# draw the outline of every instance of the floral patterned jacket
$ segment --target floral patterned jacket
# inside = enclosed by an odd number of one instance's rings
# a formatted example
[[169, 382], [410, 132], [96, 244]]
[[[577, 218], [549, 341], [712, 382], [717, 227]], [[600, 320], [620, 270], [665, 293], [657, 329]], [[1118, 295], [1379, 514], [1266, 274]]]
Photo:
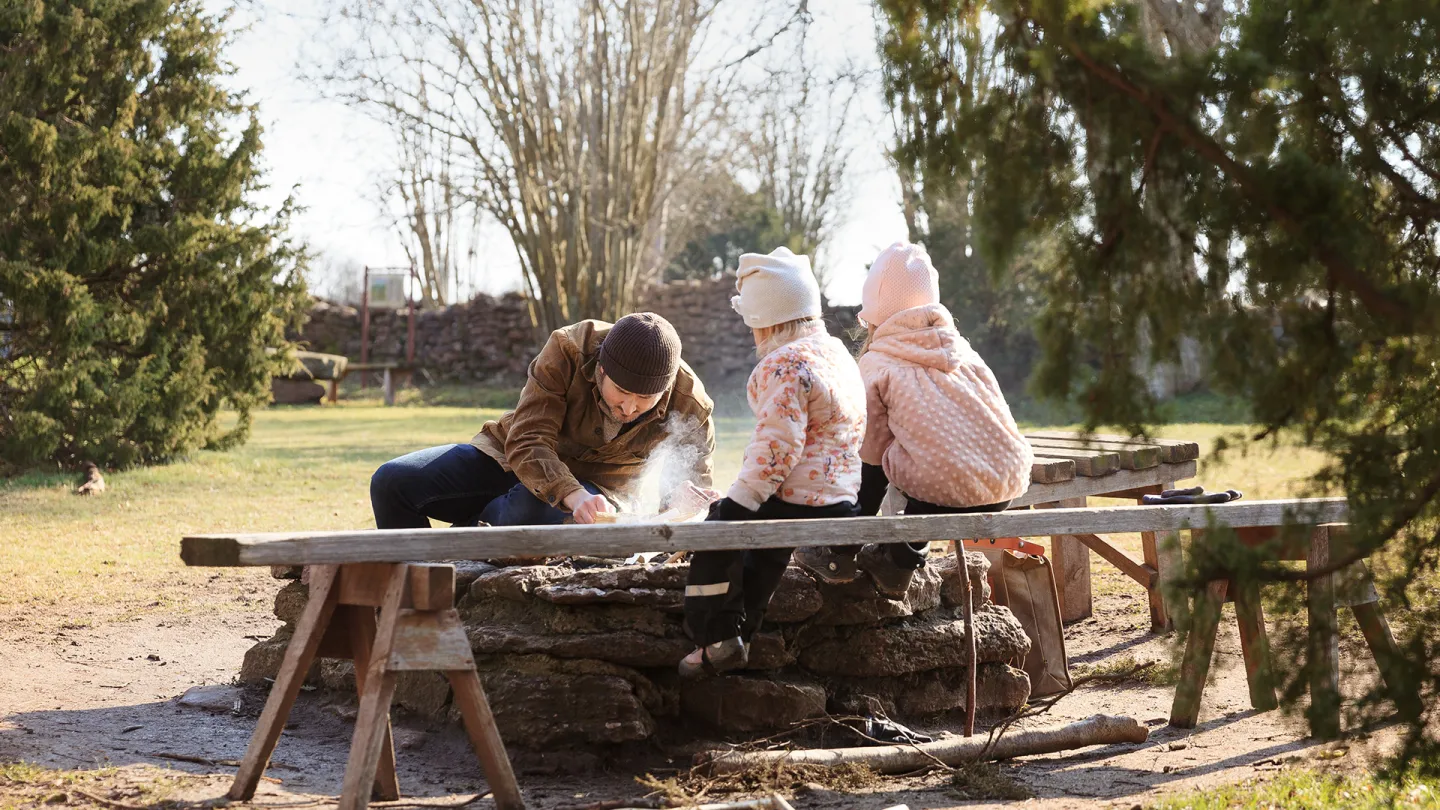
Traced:
[[728, 498], [753, 511], [772, 496], [796, 505], [821, 506], [856, 501], [862, 473], [859, 452], [865, 433], [865, 389], [857, 365], [841, 341], [823, 332], [787, 343], [764, 356], [750, 375], [747, 387], [748, 401], [758, 421], [744, 456], [740, 473], [728, 493]]

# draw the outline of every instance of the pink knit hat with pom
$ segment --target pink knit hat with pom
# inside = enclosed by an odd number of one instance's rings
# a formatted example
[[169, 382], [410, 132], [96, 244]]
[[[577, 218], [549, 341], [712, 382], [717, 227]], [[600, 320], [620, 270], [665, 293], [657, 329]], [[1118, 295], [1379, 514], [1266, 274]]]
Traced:
[[870, 268], [862, 290], [862, 308], [858, 316], [868, 324], [879, 326], [900, 311], [939, 302], [938, 275], [923, 245], [901, 241], [893, 244], [881, 252]]

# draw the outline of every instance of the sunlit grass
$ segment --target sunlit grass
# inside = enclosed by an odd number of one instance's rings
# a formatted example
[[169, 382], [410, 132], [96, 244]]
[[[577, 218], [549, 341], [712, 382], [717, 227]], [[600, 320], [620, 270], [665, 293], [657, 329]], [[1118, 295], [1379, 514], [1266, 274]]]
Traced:
[[[49, 605], [77, 599], [122, 613], [150, 608], [189, 610], [213, 600], [213, 589], [196, 588], [218, 573], [228, 580], [264, 577], [263, 572], [185, 568], [178, 558], [179, 540], [184, 534], [231, 531], [334, 530], [372, 527], [367, 484], [376, 466], [397, 455], [436, 444], [468, 441], [486, 420], [500, 416], [500, 408], [448, 407], [380, 407], [377, 401], [342, 402], [341, 406], [271, 408], [258, 413], [251, 441], [231, 453], [201, 452], [173, 464], [107, 474], [108, 493], [91, 499], [71, 495], [71, 475], [33, 473], [0, 483], [0, 574], [10, 586], [0, 591], [0, 606]], [[1202, 458], [1200, 480], [1209, 488], [1239, 488], [1250, 498], [1286, 497], [1304, 493], [1302, 482], [1324, 461], [1320, 453], [1291, 445], [1253, 450], [1247, 456], [1233, 450], [1219, 463]], [[724, 490], [734, 478], [753, 422], [745, 418], [717, 419], [716, 487]], [[1235, 425], [1183, 424], [1166, 427], [1160, 435], [1198, 440], [1206, 454], [1218, 436], [1236, 431]], [[1096, 590], [1137, 587], [1096, 560]], [[1116, 537], [1133, 556], [1139, 556], [1138, 536]]]

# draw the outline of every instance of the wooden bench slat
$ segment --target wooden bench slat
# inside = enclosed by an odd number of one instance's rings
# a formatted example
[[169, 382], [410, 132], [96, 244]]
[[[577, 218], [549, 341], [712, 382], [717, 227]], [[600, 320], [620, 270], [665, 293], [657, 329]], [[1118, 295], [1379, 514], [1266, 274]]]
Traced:
[[1068, 450], [1061, 448], [1031, 447], [1037, 459], [1068, 459], [1074, 463], [1076, 476], [1085, 477], [1097, 477], [1110, 474], [1121, 468], [1119, 455], [1112, 453], [1099, 453], [1082, 450]]
[[1347, 511], [1343, 498], [1242, 501], [1223, 505], [1171, 505], [1015, 510], [1001, 513], [858, 518], [843, 520], [708, 522], [644, 525], [498, 527], [314, 532], [210, 534], [185, 537], [181, 545], [182, 560], [193, 566], [281, 565], [481, 559], [516, 556], [559, 556], [573, 554], [622, 556], [641, 551], [709, 550], [794, 547], [805, 545], [822, 535], [827, 543], [850, 544], [1136, 532], [1204, 527], [1210, 519], [1223, 526], [1261, 526], [1291, 523], [1320, 524], [1345, 522]]
[[1146, 469], [1158, 466], [1161, 460], [1161, 448], [1149, 447], [1114, 445], [1104, 447], [1063, 440], [1026, 437], [1027, 440], [1037, 453], [1042, 453], [1053, 456], [1062, 453], [1088, 453], [1095, 457], [1114, 455], [1118, 460], [1118, 468], [1127, 470]]
[[1076, 464], [1070, 459], [1057, 459], [1036, 457], [1032, 465], [1031, 476], [1031, 483], [1050, 484], [1074, 479], [1076, 474]]
[[1165, 463], [1176, 463], [1199, 459], [1200, 445], [1191, 441], [1153, 438], [1145, 439], [1109, 434], [1096, 434], [1090, 435], [1069, 431], [1036, 431], [1025, 434], [1027, 438], [1032, 437], [1045, 439], [1086, 443], [1100, 443], [1096, 446], [1103, 446], [1109, 444], [1132, 447], [1152, 447], [1157, 448], [1162, 452], [1161, 461]]

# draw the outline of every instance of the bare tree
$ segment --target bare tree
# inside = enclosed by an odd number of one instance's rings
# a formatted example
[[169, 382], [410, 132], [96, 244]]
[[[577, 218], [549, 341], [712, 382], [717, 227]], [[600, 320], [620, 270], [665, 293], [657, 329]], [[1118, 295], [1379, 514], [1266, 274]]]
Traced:
[[[423, 130], [452, 148], [457, 180], [450, 185], [507, 230], [516, 247], [536, 321], [550, 329], [582, 317], [615, 318], [627, 312], [640, 286], [656, 275], [677, 243], [666, 209], [677, 182], [708, 157], [709, 144], [721, 143], [723, 71], [696, 69], [698, 52], [718, 0], [471, 0], [340, 0], [330, 28], [347, 41], [321, 76], [338, 98]], [[434, 224], [435, 209], [426, 207], [427, 221]], [[418, 244], [436, 244], [433, 232]]]
[[397, 119], [391, 124], [398, 142], [398, 161], [394, 175], [380, 184], [382, 203], [394, 211], [393, 223], [409, 262], [418, 271], [421, 305], [425, 307], [444, 306], [455, 301], [460, 289], [462, 278], [474, 264], [474, 236], [479, 224], [469, 195], [458, 185], [452, 139], [436, 136], [428, 127], [407, 119]]
[[[846, 202], [845, 179], [853, 148], [846, 135], [859, 84], [854, 75], [842, 69], [826, 78], [809, 46], [809, 25], [807, 16], [796, 34], [798, 46], [782, 55], [789, 67], [773, 70], [761, 96], [757, 125], [748, 143], [751, 166], [758, 178], [758, 190], [765, 203], [778, 214], [782, 229], [791, 236], [790, 248], [797, 253], [817, 254], [832, 234], [838, 214]], [[831, 277], [830, 263], [817, 261], [813, 264], [822, 291]]]

